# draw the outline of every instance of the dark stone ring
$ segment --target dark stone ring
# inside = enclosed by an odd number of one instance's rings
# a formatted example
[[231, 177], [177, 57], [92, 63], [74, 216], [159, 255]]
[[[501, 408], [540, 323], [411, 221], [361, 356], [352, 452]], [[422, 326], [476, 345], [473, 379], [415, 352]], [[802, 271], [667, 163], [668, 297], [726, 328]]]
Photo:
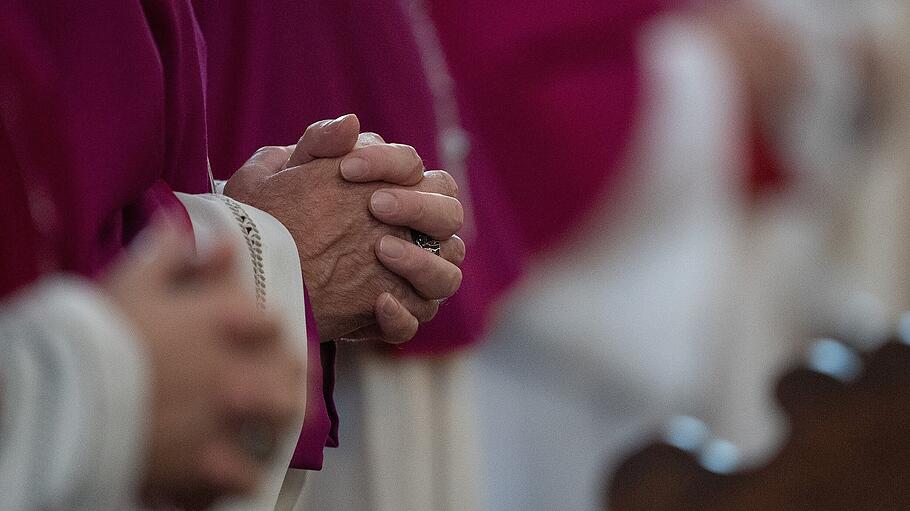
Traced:
[[411, 228], [411, 235], [413, 243], [422, 248], [438, 256], [440, 255], [440, 242], [432, 238], [426, 234]]

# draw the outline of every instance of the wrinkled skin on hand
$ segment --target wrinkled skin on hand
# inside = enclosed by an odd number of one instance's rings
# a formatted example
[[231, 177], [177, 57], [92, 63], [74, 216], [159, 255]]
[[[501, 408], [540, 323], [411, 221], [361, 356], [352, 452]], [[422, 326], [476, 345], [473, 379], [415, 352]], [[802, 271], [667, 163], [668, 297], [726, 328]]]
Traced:
[[[322, 339], [380, 337], [390, 342], [401, 342], [415, 335], [418, 323], [430, 320], [438, 311], [438, 301], [453, 294], [461, 283], [459, 265], [464, 259], [464, 244], [454, 234], [461, 226], [464, 210], [455, 198], [457, 187], [449, 174], [439, 171], [424, 172], [422, 161], [412, 147], [385, 143], [376, 134], [357, 135], [360, 126], [352, 115], [334, 120], [313, 124], [296, 146], [263, 148], [231, 178], [224, 191], [235, 199], [268, 212], [286, 226], [297, 244], [302, 270]], [[443, 240], [441, 258], [410, 244], [411, 227], [421, 229]], [[368, 171], [358, 177], [362, 182], [349, 182], [341, 176], [355, 159], [368, 162]], [[376, 199], [384, 192], [398, 207], [385, 211]], [[381, 180], [399, 183], [397, 187]]]

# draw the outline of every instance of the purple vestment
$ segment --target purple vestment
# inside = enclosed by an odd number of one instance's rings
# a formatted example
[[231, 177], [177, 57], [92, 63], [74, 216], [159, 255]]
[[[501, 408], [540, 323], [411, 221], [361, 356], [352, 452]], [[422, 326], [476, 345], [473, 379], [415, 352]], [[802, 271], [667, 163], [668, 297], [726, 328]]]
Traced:
[[[532, 253], [558, 245], [597, 206], [619, 174], [619, 162], [630, 139], [639, 94], [635, 45], [642, 25], [667, 4], [668, 0], [491, 2], [480, 0], [463, 2], [428, 2], [459, 93], [457, 98], [473, 140], [467, 168], [470, 203], [477, 235], [469, 239], [462, 288], [400, 353], [435, 354], [459, 348], [478, 340], [493, 300], [514, 280]], [[210, 142], [215, 175], [225, 177], [253, 151], [262, 145], [295, 142], [310, 121], [356, 112], [365, 130], [378, 132], [388, 140], [414, 145], [430, 169], [441, 164], [432, 95], [421, 59], [421, 48], [413, 36], [414, 23], [397, 0], [324, 0], [320, 1], [272, 0], [265, 2], [195, 2], [208, 49]]]
[[[0, 298], [52, 271], [68, 271], [92, 277], [105, 268], [159, 209], [169, 209], [188, 217], [173, 192], [204, 193], [211, 190], [207, 167], [204, 46], [190, 3], [184, 0], [151, 1], [65, 2], [36, 1], [4, 2], [0, 18], [0, 189], [3, 194], [0, 209], [6, 231], [0, 243]], [[311, 454], [299, 466], [318, 469], [330, 425], [319, 384], [308, 400], [322, 403], [321, 413], [309, 414], [300, 447]], [[319, 360], [309, 368], [321, 380]]]
[[[439, 134], [430, 91], [409, 19], [397, 0], [327, 0], [317, 1], [277, 0], [246, 2], [237, 0], [213, 4], [202, 1], [194, 2], [208, 49], [209, 118], [211, 155], [215, 177], [226, 177], [254, 151], [264, 145], [296, 142], [309, 123], [351, 112], [358, 114], [363, 130], [377, 132], [387, 140], [414, 145], [430, 169], [442, 166], [437, 144]], [[467, 238], [468, 256], [462, 267], [464, 277], [460, 291], [443, 305], [434, 320], [422, 326], [416, 338], [393, 353], [424, 355], [446, 353], [477, 341], [494, 298], [519, 275], [524, 249], [506, 209], [498, 203], [504, 194], [494, 170], [484, 162], [482, 151], [474, 151], [467, 160], [470, 183], [461, 182], [463, 189], [470, 189], [478, 237]]]
[[518, 234], [531, 253], [557, 247], [608, 200], [618, 199], [615, 192], [635, 123], [639, 98], [638, 53], [637, 42], [645, 23], [677, 0], [575, 0], [556, 2], [545, 0], [460, 1], [430, 0], [431, 10], [455, 79], [463, 95], [465, 115], [473, 135], [483, 141], [495, 171], [483, 174], [489, 186], [496, 181], [499, 206], [512, 212]]
[[162, 206], [182, 210], [171, 190], [198, 193], [210, 190], [206, 169], [206, 146], [201, 58], [196, 43], [198, 32], [187, 4], [180, 2], [6, 2], [0, 20], [0, 110], [3, 131], [0, 135], [0, 162], [2, 166], [4, 219], [24, 240], [4, 236], [2, 246], [4, 295], [48, 272], [62, 270], [90, 276], [103, 269], [147, 222], [151, 213]]

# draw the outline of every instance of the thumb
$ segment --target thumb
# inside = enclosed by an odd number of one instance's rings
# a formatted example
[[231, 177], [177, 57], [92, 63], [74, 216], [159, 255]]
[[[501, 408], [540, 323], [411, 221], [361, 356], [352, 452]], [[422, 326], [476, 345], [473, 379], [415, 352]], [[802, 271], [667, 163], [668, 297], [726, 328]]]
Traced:
[[[228, 186], [233, 187], [239, 186], [243, 187], [244, 183], [254, 185], [279, 172], [283, 169], [293, 149], [293, 146], [267, 146], [259, 149], [238, 169], [228, 182]], [[226, 186], [225, 194], [230, 196], [233, 193], [228, 193]]]
[[357, 143], [360, 130], [360, 122], [355, 114], [347, 114], [332, 120], [326, 120], [317, 122], [309, 126], [297, 144], [296, 148], [285, 166], [288, 168], [307, 163], [318, 158], [332, 158], [344, 156], [352, 150]]

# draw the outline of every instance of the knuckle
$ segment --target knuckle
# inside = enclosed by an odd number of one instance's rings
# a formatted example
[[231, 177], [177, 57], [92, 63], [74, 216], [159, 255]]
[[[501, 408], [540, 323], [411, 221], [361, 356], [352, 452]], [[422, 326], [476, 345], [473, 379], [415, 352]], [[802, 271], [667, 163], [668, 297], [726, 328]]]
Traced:
[[292, 150], [292, 152], [298, 148], [296, 147], [305, 147], [310, 137], [312, 137], [314, 128], [311, 126], [306, 129], [304, 133], [297, 141], [293, 146], [289, 146]]
[[385, 142], [383, 138], [378, 134], [374, 132], [363, 132], [358, 135], [358, 143], [362, 146], [367, 146], [372, 145], [381, 144]]
[[242, 168], [249, 172], [263, 172], [272, 173], [278, 170], [287, 160], [293, 151], [286, 146], [265, 146], [258, 149], [247, 161]]
[[257, 157], [261, 157], [274, 154], [275, 153], [281, 153], [286, 152], [287, 148], [284, 146], [268, 145], [270, 146], [264, 146], [259, 148], [254, 152], [253, 156]]
[[443, 194], [447, 195], [454, 198], [457, 198], [459, 193], [459, 188], [457, 183], [453, 177], [449, 173], [445, 171], [439, 171], [440, 176], [443, 183]]
[[396, 272], [406, 276], [419, 273], [424, 265], [421, 252], [424, 251], [411, 243], [402, 241], [404, 245], [404, 249], [402, 254], [395, 264]]
[[444, 195], [457, 199], [459, 192], [459, 188], [457, 183], [453, 177], [447, 172], [443, 170], [434, 170], [426, 172], [424, 184], [422, 183], [421, 188], [434, 193], [438, 193]]
[[452, 230], [454, 232], [460, 230], [464, 224], [464, 210], [462, 204], [456, 199], [452, 199], [452, 210], [451, 214]]
[[394, 153], [389, 150], [388, 144], [382, 143], [366, 145], [357, 151], [357, 155], [371, 162], [370, 168], [381, 169], [384, 173], [389, 168], [394, 168], [395, 164], [395, 160]]
[[404, 144], [390, 144], [394, 147], [403, 152], [413, 161], [421, 161], [418, 153], [414, 147], [410, 145]]
[[423, 177], [424, 166], [423, 161], [414, 147], [409, 145], [401, 144], [392, 144], [396, 149], [404, 154], [404, 160], [407, 162], [403, 168], [406, 172], [406, 175], [415, 182], [419, 181]]
[[[393, 189], [386, 190], [397, 198], [398, 206], [397, 211], [385, 215], [384, 220], [390, 221], [396, 224], [405, 225], [413, 223], [417, 219], [421, 218], [426, 214], [425, 210], [426, 206], [424, 199], [421, 195], [409, 190]], [[403, 233], [406, 240], [410, 240], [410, 230]]]

